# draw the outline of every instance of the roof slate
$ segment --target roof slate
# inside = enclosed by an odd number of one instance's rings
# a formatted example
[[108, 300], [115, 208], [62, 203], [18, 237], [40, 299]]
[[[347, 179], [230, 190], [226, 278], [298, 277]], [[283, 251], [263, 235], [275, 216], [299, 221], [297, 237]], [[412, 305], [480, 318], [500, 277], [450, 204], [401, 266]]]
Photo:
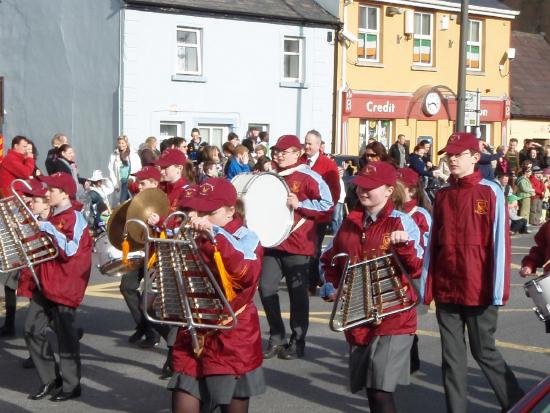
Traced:
[[313, 23], [336, 26], [340, 22], [337, 18], [329, 13], [313, 0], [125, 0], [129, 6], [161, 8], [166, 9], [181, 9], [194, 12], [213, 13], [237, 15], [262, 18], [263, 19], [286, 20], [303, 23]]
[[543, 35], [512, 31], [511, 46], [516, 49], [516, 57], [510, 63], [511, 92], [512, 106], [511, 110], [512, 116], [521, 117], [535, 117], [550, 118], [550, 46], [545, 40]]
[[[471, 0], [469, 1], [470, 5], [485, 7], [504, 10], [513, 10], [499, 0]], [[461, 0], [445, 0], [454, 3], [461, 4]]]

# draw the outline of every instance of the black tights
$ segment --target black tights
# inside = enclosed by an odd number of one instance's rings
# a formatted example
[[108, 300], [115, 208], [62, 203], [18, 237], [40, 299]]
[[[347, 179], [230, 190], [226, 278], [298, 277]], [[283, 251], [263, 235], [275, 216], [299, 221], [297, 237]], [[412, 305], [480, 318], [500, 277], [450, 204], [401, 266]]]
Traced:
[[15, 321], [16, 303], [17, 299], [16, 298], [16, 290], [13, 289], [7, 286], [4, 286], [5, 300], [5, 306], [6, 310], [5, 321], [4, 325], [9, 328], [13, 329]]
[[[172, 413], [200, 413], [200, 400], [199, 400], [190, 394], [186, 392], [178, 390], [174, 390], [172, 393]], [[221, 408], [222, 413], [248, 413], [249, 399], [247, 398], [233, 398], [229, 405], [222, 405]]]
[[375, 389], [367, 388], [366, 392], [371, 413], [397, 413], [395, 403], [393, 397], [393, 393]]

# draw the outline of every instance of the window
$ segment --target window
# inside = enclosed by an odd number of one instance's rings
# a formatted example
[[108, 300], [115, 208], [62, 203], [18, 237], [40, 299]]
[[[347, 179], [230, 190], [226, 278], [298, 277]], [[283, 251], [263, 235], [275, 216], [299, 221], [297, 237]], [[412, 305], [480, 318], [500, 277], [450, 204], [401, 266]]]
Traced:
[[290, 37], [284, 36], [284, 48], [283, 77], [285, 81], [292, 82], [303, 82], [303, 60], [304, 38]]
[[199, 129], [202, 140], [206, 142], [210, 145], [220, 148], [225, 141], [230, 129], [229, 125], [215, 125], [199, 124]]
[[248, 126], [248, 130], [250, 130], [252, 128], [256, 128], [260, 131], [269, 132], [269, 124], [257, 123], [249, 123]]
[[183, 135], [183, 124], [180, 122], [168, 122], [160, 121], [160, 138], [161, 140], [177, 136], [182, 137]]
[[369, 61], [378, 62], [379, 60], [379, 45], [380, 35], [379, 8], [367, 6], [359, 6], [359, 30], [357, 48], [358, 59], [364, 59]]
[[467, 42], [467, 60], [466, 65], [468, 69], [477, 71], [481, 70], [481, 53], [482, 47], [481, 43], [482, 37], [482, 21], [470, 20], [469, 38]]
[[432, 25], [433, 15], [428, 13], [415, 12], [414, 17], [414, 28], [413, 51], [413, 62], [416, 64], [421, 65], [432, 66], [433, 65], [432, 58], [433, 43], [432, 34]]
[[372, 138], [381, 143], [387, 148], [391, 145], [392, 131], [392, 122], [389, 120], [375, 120], [361, 119], [360, 124], [360, 148], [364, 149], [368, 143], [368, 140]]
[[177, 32], [177, 74], [196, 75], [202, 75], [202, 56], [201, 29], [196, 29], [184, 28], [178, 27]]

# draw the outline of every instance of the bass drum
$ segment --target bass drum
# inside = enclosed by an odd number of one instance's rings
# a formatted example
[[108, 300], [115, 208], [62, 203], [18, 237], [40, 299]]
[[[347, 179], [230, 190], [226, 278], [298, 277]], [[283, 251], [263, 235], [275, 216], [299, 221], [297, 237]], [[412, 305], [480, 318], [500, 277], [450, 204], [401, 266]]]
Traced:
[[536, 314], [541, 321], [550, 321], [550, 273], [547, 273], [525, 283], [524, 287], [526, 295], [532, 299], [535, 305], [533, 309]]
[[287, 205], [287, 198], [290, 192], [286, 182], [280, 177], [274, 173], [267, 172], [256, 174], [245, 173], [235, 176], [231, 181], [237, 190], [238, 196], [243, 202], [245, 207], [246, 226], [257, 234], [263, 247], [270, 248], [281, 244], [290, 234], [294, 221], [294, 210]]
[[128, 263], [123, 265], [122, 258], [122, 252], [114, 247], [110, 242], [107, 233], [102, 233], [96, 240], [94, 246], [94, 254], [97, 260], [97, 267], [102, 274], [108, 276], [119, 277], [127, 273], [137, 270], [143, 266], [144, 257], [144, 253], [141, 251], [132, 252], [128, 254]]

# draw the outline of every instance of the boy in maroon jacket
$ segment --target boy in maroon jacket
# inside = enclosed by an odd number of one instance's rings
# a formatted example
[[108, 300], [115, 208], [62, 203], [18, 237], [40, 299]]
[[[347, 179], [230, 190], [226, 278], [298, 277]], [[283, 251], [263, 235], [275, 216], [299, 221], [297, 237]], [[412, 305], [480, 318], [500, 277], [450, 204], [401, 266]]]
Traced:
[[425, 257], [420, 289], [426, 305], [435, 300], [437, 318], [441, 334], [443, 379], [448, 412], [467, 413], [467, 356], [464, 332], [466, 325], [472, 354], [490, 383], [502, 408], [506, 410], [522, 397], [522, 392], [514, 375], [496, 348], [494, 335], [497, 325], [498, 308], [506, 303], [509, 297], [510, 275], [510, 241], [508, 216], [503, 192], [497, 183], [482, 178], [475, 167], [480, 158], [479, 142], [474, 134], [459, 132], [451, 135], [446, 146], [439, 154], [446, 152], [451, 172], [450, 185], [437, 192], [433, 207], [433, 223]]
[[[28, 396], [32, 400], [39, 400], [51, 394], [51, 401], [63, 401], [81, 396], [80, 384], [81, 370], [78, 335], [74, 327], [76, 311], [82, 300], [90, 277], [93, 242], [88, 230], [86, 220], [82, 214], [73, 207], [73, 201], [77, 190], [76, 183], [70, 174], [60, 172], [49, 176], [40, 176], [40, 180], [48, 186], [46, 197], [52, 210], [49, 220], [39, 222], [40, 229], [49, 235], [57, 246], [59, 255], [56, 259], [43, 263], [38, 267], [40, 288], [34, 291], [25, 324], [25, 339], [42, 384], [37, 392]], [[59, 347], [60, 361], [58, 366], [55, 360], [45, 334], [48, 324], [56, 332]]]

